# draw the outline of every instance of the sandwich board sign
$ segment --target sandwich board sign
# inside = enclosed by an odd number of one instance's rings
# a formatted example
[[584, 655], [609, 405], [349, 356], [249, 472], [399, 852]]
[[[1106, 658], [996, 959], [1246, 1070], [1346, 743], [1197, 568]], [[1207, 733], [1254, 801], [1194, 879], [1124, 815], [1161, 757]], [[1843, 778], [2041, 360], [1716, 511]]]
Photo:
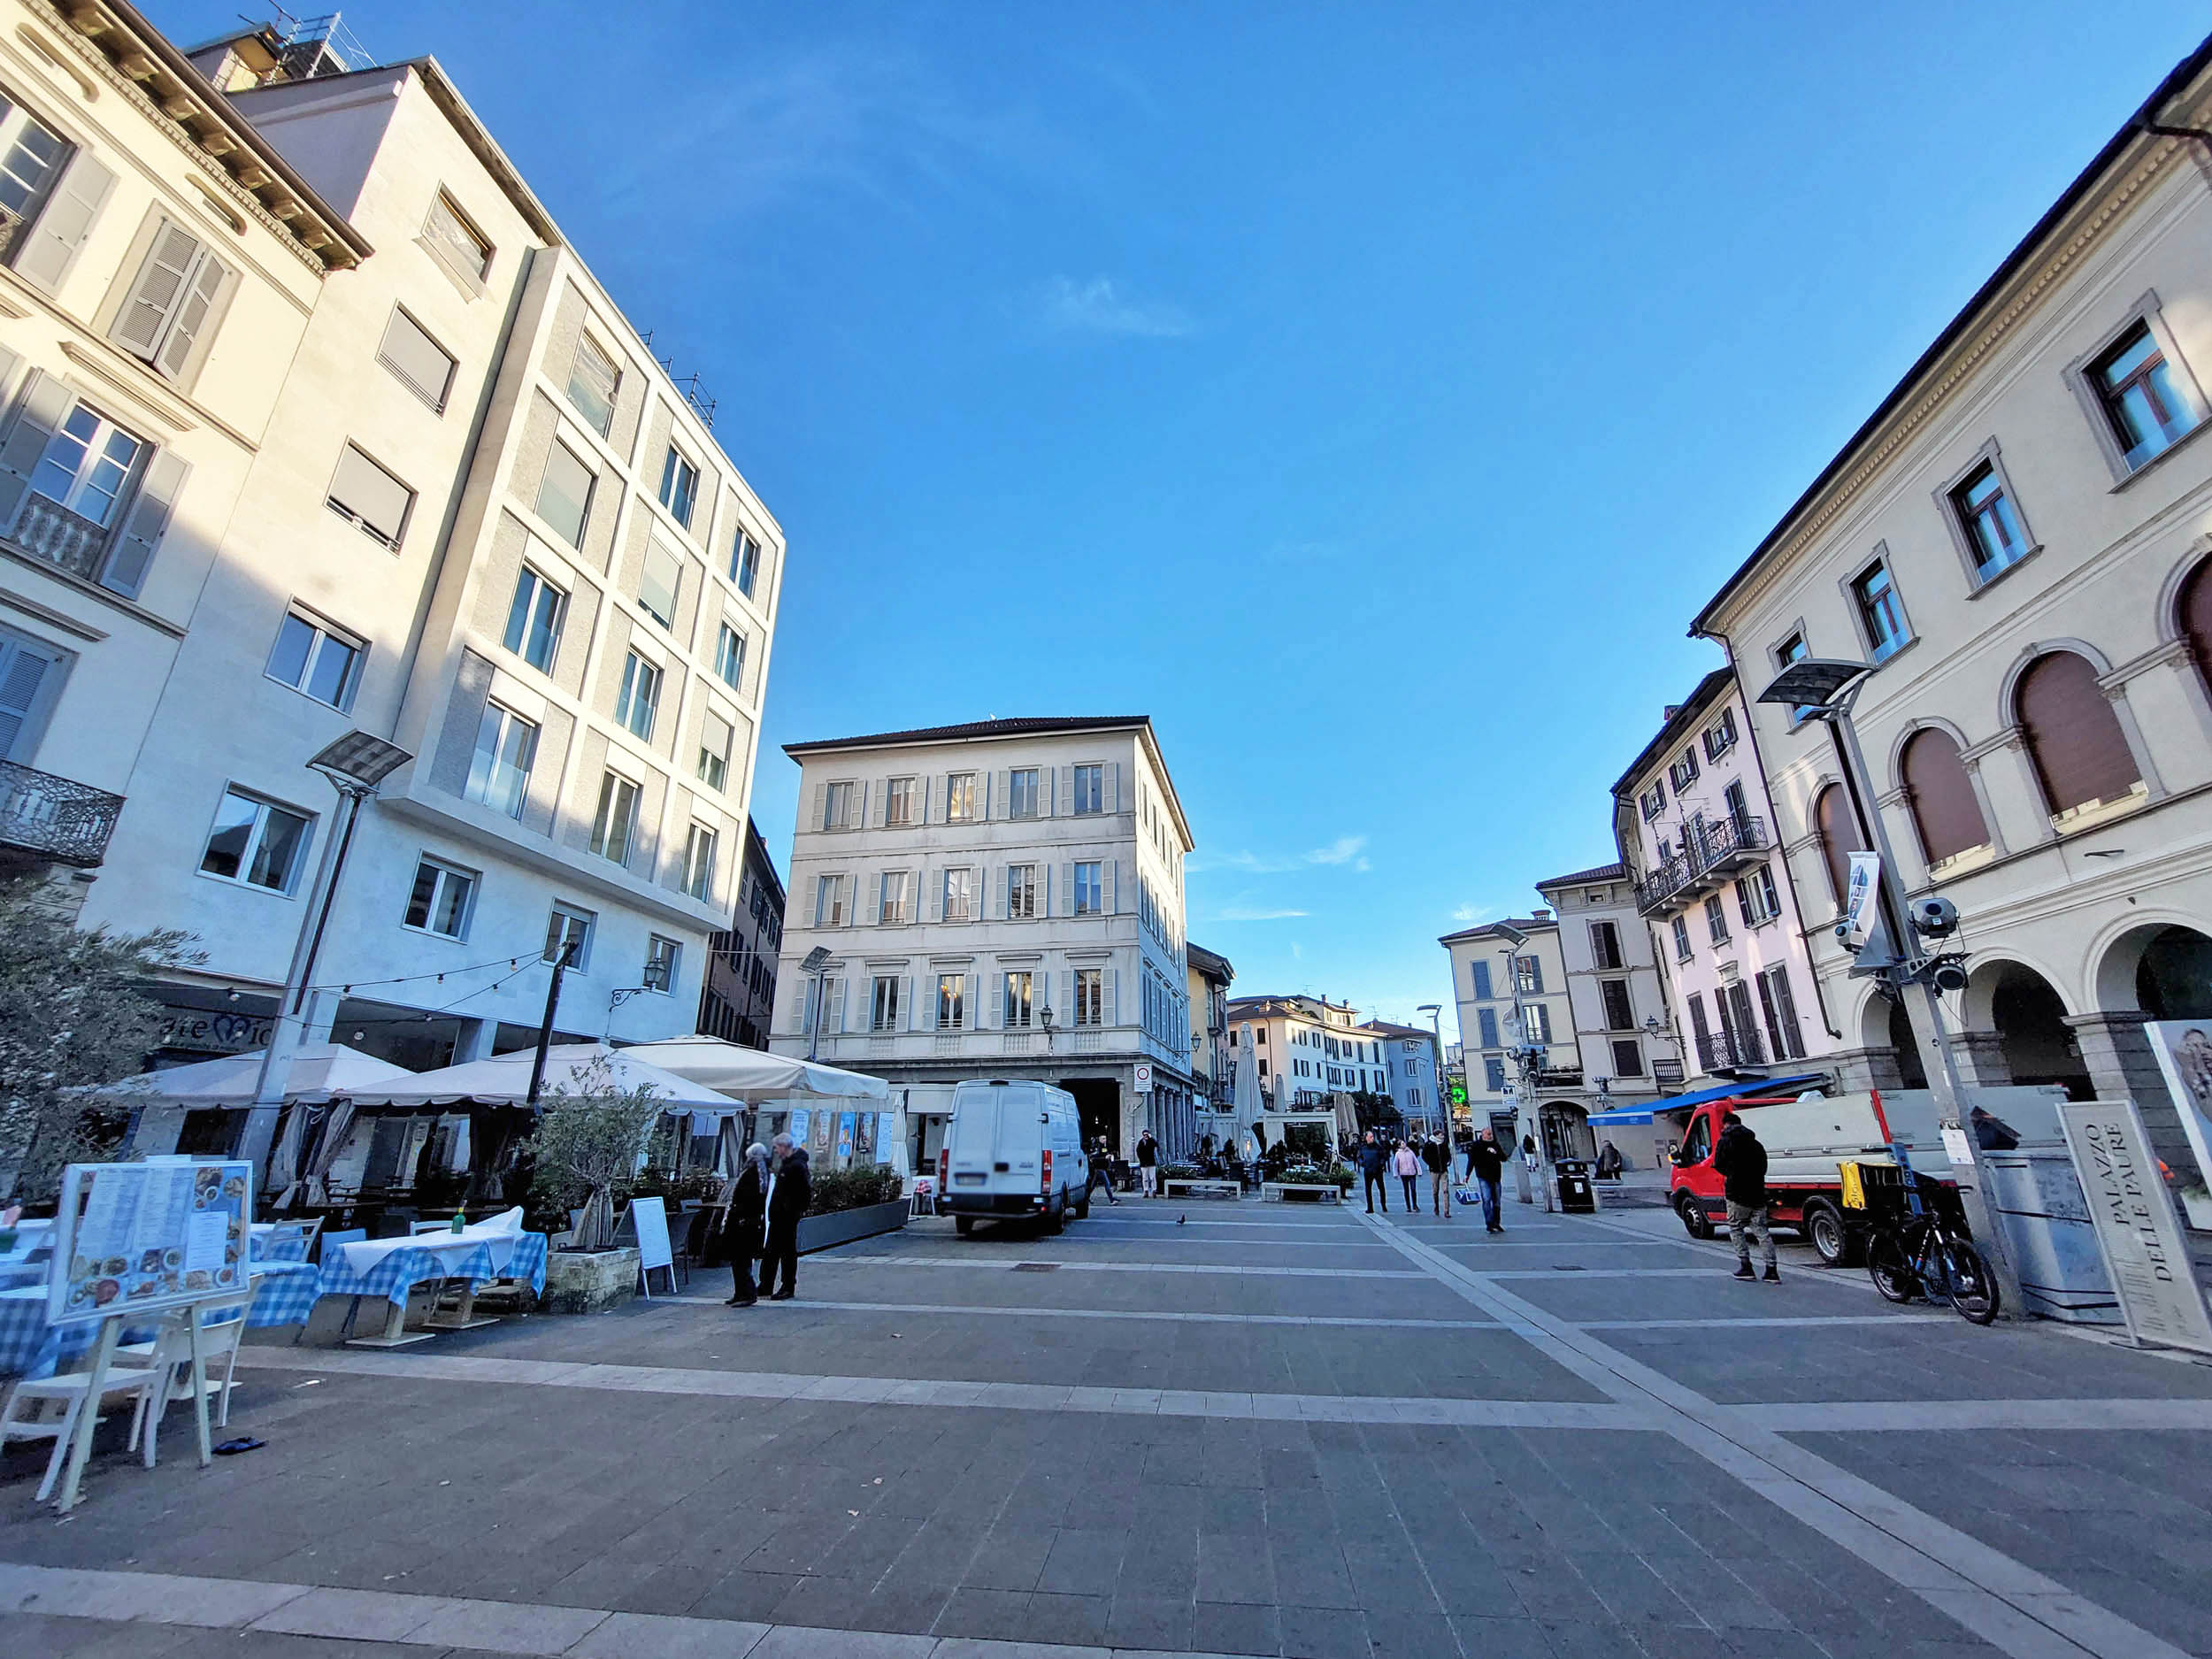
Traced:
[[655, 1269], [664, 1269], [670, 1273], [669, 1294], [675, 1294], [672, 1250], [668, 1230], [664, 1200], [659, 1195], [633, 1198], [631, 1209], [640, 1254], [640, 1277], [646, 1298], [650, 1300], [649, 1272]]
[[2083, 1188], [2101, 1252], [2131, 1337], [2139, 1345], [2155, 1344], [2212, 1355], [2212, 1324], [2158, 1165], [2133, 1102], [2124, 1099], [2065, 1103], [2059, 1108], [2062, 1128]]

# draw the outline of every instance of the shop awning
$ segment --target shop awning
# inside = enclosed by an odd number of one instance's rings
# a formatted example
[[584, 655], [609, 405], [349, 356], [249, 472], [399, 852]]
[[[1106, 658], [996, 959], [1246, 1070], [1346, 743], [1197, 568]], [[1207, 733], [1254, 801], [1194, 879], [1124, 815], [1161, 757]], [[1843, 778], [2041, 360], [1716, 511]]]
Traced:
[[1706, 1102], [1755, 1095], [1795, 1094], [1810, 1086], [1824, 1085], [1829, 1080], [1826, 1073], [1811, 1073], [1736, 1080], [1701, 1091], [1590, 1115], [1586, 1122], [1594, 1128], [1653, 1124], [1655, 1114], [1686, 1110]]

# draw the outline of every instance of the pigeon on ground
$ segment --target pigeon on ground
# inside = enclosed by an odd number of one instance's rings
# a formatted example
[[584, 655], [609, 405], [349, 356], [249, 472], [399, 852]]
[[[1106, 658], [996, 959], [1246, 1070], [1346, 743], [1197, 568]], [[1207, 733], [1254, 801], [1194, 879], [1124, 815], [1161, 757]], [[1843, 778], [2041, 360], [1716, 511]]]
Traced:
[[1187, 1215], [1179, 1215], [1177, 1225], [1186, 1225], [1187, 1221]]

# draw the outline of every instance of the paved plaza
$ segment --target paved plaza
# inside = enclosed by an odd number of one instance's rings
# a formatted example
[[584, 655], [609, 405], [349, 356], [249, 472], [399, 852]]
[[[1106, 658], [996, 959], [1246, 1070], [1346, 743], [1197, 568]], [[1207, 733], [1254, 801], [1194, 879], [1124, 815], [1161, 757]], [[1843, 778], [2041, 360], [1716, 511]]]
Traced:
[[580, 1659], [1064, 1658], [1109, 1649], [1304, 1657], [1788, 1655], [1793, 1659], [1935, 1659], [1978, 1654], [2151, 1659], [2212, 1648], [2212, 1369], [2037, 1325], [1978, 1330], [1947, 1314], [1885, 1305], [1857, 1271], [1828, 1273], [1790, 1248], [1780, 1286], [1733, 1281], [1724, 1247], [1691, 1243], [1661, 1210], [1556, 1217], [1509, 1203], [1502, 1238], [1471, 1221], [1245, 1204], [1124, 1202], [1053, 1238], [933, 1220], [803, 1263], [800, 1302], [727, 1310], [720, 1276], [594, 1319], [533, 1317], [390, 1353], [265, 1340], [246, 1350], [233, 1423], [269, 1443], [200, 1471], [174, 1429], [150, 1474], [104, 1436], [82, 1506], [65, 1520], [32, 1500], [38, 1459], [12, 1448], [0, 1507], [0, 1640], [21, 1655], [430, 1659], [436, 1653], [570, 1654]]

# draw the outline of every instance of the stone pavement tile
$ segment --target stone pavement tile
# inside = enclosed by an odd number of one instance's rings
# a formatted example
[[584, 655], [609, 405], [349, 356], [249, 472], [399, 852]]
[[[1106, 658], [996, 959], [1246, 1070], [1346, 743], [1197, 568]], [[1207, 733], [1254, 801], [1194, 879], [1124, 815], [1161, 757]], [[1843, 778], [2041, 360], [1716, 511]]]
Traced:
[[1126, 1532], [1070, 1528], [1058, 1532], [1033, 1588], [1041, 1591], [1070, 1594], [1111, 1594], [1118, 1580], [1124, 1552], [1129, 1541]]
[[201, 1632], [190, 1627], [167, 1627], [142, 1624], [119, 1624], [109, 1620], [32, 1613], [0, 1613], [0, 1650], [44, 1659], [160, 1659]]
[[1035, 1588], [1052, 1548], [1056, 1529], [1049, 1525], [1041, 1527], [1002, 1522], [986, 1536], [962, 1582], [969, 1586], [1027, 1592]]
[[1194, 1603], [1192, 1629], [1193, 1647], [1208, 1654], [1235, 1654], [1275, 1655], [1281, 1651], [1281, 1627], [1279, 1611], [1271, 1605], [1218, 1602], [1202, 1600]]
[[1018, 1592], [964, 1587], [953, 1591], [933, 1621], [933, 1631], [939, 1637], [957, 1636], [1010, 1640], [1032, 1640], [1033, 1633], [1027, 1627], [1028, 1594]]
[[614, 1612], [567, 1653], [566, 1659], [741, 1659], [767, 1632], [767, 1625]]
[[1285, 1659], [1371, 1659], [1371, 1650], [1364, 1614], [1354, 1608], [1286, 1605], [1279, 1609]]
[[1256, 1483], [1252, 1486], [1210, 1486], [1202, 1492], [1197, 1520], [1202, 1535], [1256, 1535], [1263, 1532], [1269, 1494]]
[[188, 1632], [185, 1641], [164, 1650], [165, 1659], [424, 1659], [426, 1650], [410, 1645], [256, 1631], [234, 1632], [203, 1629]]
[[298, 1634], [399, 1641], [406, 1639], [449, 1603], [436, 1598], [346, 1589], [318, 1588], [295, 1599], [263, 1616], [254, 1628]]
[[900, 1582], [878, 1584], [858, 1598], [849, 1623], [852, 1628], [913, 1633], [930, 1632], [954, 1591], [952, 1586]]
[[1194, 1525], [1148, 1525], [1141, 1521], [1129, 1541], [1115, 1581], [1115, 1594], [1131, 1594], [1187, 1601], [1194, 1594], [1197, 1573], [1199, 1537]]
[[739, 1621], [772, 1622], [774, 1610], [790, 1591], [799, 1575], [753, 1571], [741, 1569], [732, 1572], [701, 1592], [693, 1579], [693, 1597], [681, 1610], [695, 1617]]
[[[644, 1614], [672, 1615], [688, 1613], [719, 1580], [703, 1583], [695, 1567], [673, 1563], [655, 1567], [647, 1577], [621, 1590], [601, 1604], [623, 1611]], [[715, 1617], [741, 1617], [734, 1611]]]
[[1198, 1540], [1198, 1556], [1194, 1588], [1196, 1598], [1202, 1601], [1271, 1605], [1276, 1599], [1276, 1582], [1271, 1561], [1264, 1547], [1263, 1534], [1256, 1532], [1241, 1533], [1201, 1533]]
[[1449, 1620], [1442, 1613], [1394, 1605], [1366, 1609], [1366, 1621], [1375, 1659], [1458, 1659], [1461, 1652], [1458, 1638]]
[[1454, 1615], [1450, 1622], [1462, 1650], [1472, 1659], [1554, 1659], [1554, 1650], [1537, 1622], [1526, 1618]]
[[1597, 1552], [1574, 1551], [1569, 1555], [1578, 1575], [1595, 1593], [1614, 1619], [1629, 1626], [1647, 1622], [1673, 1624], [1698, 1624], [1703, 1623], [1697, 1610], [1679, 1595], [1640, 1558], [1626, 1551]]
[[1362, 1605], [1344, 1562], [1343, 1552], [1333, 1532], [1307, 1535], [1270, 1531], [1267, 1548], [1282, 1603], [1319, 1608], [1356, 1609]]
[[1164, 1653], [1187, 1653], [1193, 1649], [1194, 1604], [1189, 1601], [1149, 1595], [1117, 1594], [1113, 1596], [1109, 1612], [1106, 1639], [1110, 1647], [1148, 1649]]
[[1640, 1651], [1629, 1630], [1617, 1624], [1543, 1619], [1536, 1621], [1556, 1659], [1623, 1659]]
[[548, 1604], [590, 1608], [610, 1608], [618, 1606], [621, 1598], [662, 1569], [657, 1563], [603, 1555], [575, 1568], [541, 1592], [540, 1598]]
[[407, 1636], [411, 1645], [444, 1646], [507, 1654], [557, 1655], [581, 1640], [609, 1617], [603, 1610], [534, 1606], [515, 1602], [457, 1601], [446, 1602]]
[[745, 1659], [927, 1659], [936, 1644], [933, 1637], [856, 1631], [819, 1632], [794, 1627], [772, 1628], [747, 1655]]
[[776, 1625], [841, 1630], [864, 1627], [856, 1614], [864, 1594], [863, 1585], [849, 1578], [826, 1575], [802, 1575], [776, 1606], [767, 1622]]
[[1110, 1598], [1102, 1595], [1065, 1594], [1040, 1592], [1029, 1595], [1024, 1617], [1026, 1632], [1035, 1642], [1088, 1646], [1104, 1643]]

